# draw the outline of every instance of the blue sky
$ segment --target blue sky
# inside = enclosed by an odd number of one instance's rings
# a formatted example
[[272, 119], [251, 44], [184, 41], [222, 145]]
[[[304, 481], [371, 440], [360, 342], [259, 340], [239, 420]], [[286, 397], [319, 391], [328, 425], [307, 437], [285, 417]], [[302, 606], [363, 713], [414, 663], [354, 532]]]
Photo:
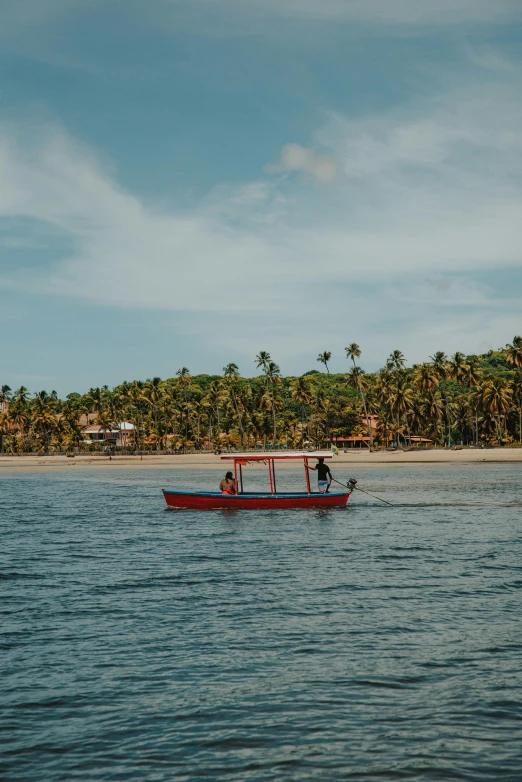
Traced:
[[235, 360], [244, 375], [254, 374], [253, 356], [261, 349], [270, 351], [286, 375], [317, 368], [317, 353], [332, 350], [332, 370], [346, 370], [343, 347], [354, 340], [361, 345], [366, 369], [379, 368], [393, 349], [401, 349], [411, 364], [438, 350], [480, 352], [506, 343], [522, 331], [522, 64], [520, 60], [522, 5], [516, 0], [155, 0], [3, 0], [0, 50], [0, 383], [67, 392], [134, 378], [169, 377], [183, 364], [193, 372], [220, 372], [224, 364]]

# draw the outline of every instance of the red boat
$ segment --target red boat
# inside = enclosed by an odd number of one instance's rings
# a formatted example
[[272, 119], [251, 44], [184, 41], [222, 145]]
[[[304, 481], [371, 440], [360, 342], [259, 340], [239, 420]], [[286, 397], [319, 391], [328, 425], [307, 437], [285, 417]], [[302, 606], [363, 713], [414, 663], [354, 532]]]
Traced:
[[[285, 509], [302, 508], [345, 507], [352, 490], [322, 493], [312, 492], [308, 465], [309, 459], [332, 459], [332, 452], [316, 452], [312, 453], [300, 452], [273, 452], [265, 453], [222, 455], [221, 460], [234, 460], [234, 476], [237, 488], [237, 494], [214, 492], [199, 492], [168, 490], [163, 491], [168, 508], [211, 509], [235, 508], [244, 509]], [[277, 492], [275, 461], [298, 460], [303, 462], [307, 492]], [[269, 469], [270, 493], [245, 492], [243, 484], [243, 467], [250, 463], [265, 463]]]

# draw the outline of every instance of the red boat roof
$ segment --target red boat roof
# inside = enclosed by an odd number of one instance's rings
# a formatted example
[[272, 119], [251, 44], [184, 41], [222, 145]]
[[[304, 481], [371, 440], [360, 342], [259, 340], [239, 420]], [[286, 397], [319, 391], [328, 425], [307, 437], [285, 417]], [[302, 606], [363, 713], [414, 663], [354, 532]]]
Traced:
[[331, 459], [333, 455], [332, 451], [298, 452], [272, 451], [270, 452], [240, 453], [220, 455], [222, 460], [226, 460], [247, 461], [251, 462], [258, 461], [277, 460], [316, 459], [320, 458], [327, 459]]

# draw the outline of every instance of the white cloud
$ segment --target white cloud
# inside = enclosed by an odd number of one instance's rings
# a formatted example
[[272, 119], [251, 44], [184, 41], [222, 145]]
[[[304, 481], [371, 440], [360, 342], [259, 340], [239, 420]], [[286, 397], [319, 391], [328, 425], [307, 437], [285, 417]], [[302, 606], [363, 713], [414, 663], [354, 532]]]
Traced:
[[[145, 28], [160, 30], [162, 35], [185, 36], [237, 37], [260, 38], [265, 42], [281, 36], [295, 48], [297, 40], [304, 47], [328, 46], [329, 36], [322, 25], [322, 36], [315, 31], [317, 22], [330, 23], [331, 29], [343, 23], [343, 35], [357, 37], [368, 34], [399, 36], [432, 36], [457, 32], [471, 38], [477, 26], [519, 24], [522, 20], [522, 5], [519, 0], [146, 0], [113, 0], [110, 4], [112, 16], [121, 18], [123, 28], [132, 26], [141, 31]], [[104, 0], [1, 0], [0, 42], [4, 51], [35, 60], [39, 60], [61, 68], [81, 70], [93, 77], [136, 78], [136, 63], [123, 65], [110, 56], [110, 67], [106, 55], [114, 55], [114, 47], [103, 37], [94, 57], [87, 44], [94, 33], [87, 32], [78, 38], [78, 31], [104, 26], [108, 3]], [[151, 70], [150, 63], [147, 69], [138, 69], [141, 76]], [[494, 63], [491, 58], [491, 67], [503, 67], [500, 62]], [[160, 67], [157, 73], [164, 75], [164, 70]]]
[[480, 74], [480, 81], [462, 84], [433, 97], [425, 99], [407, 107], [399, 107], [378, 115], [349, 118], [332, 114], [330, 122], [317, 134], [320, 144], [334, 151], [348, 176], [362, 179], [398, 173], [411, 174], [413, 170], [422, 171], [424, 175], [436, 173], [438, 179], [452, 178], [462, 186], [465, 177], [468, 182], [478, 181], [482, 184], [487, 180], [507, 184], [514, 178], [520, 186], [519, 169], [512, 165], [522, 151], [522, 85], [520, 67], [512, 62], [501, 79], [495, 78], [488, 82], [488, 75]]
[[[522, 173], [518, 165], [522, 144], [522, 104], [517, 78], [506, 78], [500, 87], [498, 82], [449, 91], [432, 101], [379, 116], [351, 120], [334, 114], [309, 147], [283, 154], [278, 169], [305, 171], [317, 178], [323, 164], [314, 146], [328, 150], [327, 159], [338, 161], [339, 174], [328, 188], [301, 188], [289, 176], [218, 187], [192, 212], [163, 211], [122, 189], [90, 150], [53, 127], [35, 141], [11, 125], [0, 130], [0, 219], [31, 221], [33, 242], [39, 225], [45, 230], [45, 245], [49, 246], [50, 229], [70, 238], [74, 249], [37, 273], [0, 271], [0, 283], [36, 292], [82, 298], [109, 306], [199, 312], [209, 341], [223, 340], [231, 318], [239, 318], [242, 325], [230, 339], [236, 345], [259, 350], [259, 323], [271, 322], [275, 341], [291, 356], [305, 346], [318, 350], [340, 317], [346, 331], [365, 331], [372, 346], [372, 330], [379, 324], [381, 343], [391, 340], [416, 360], [439, 345], [446, 350], [452, 331], [470, 351], [478, 340], [505, 341], [520, 330], [520, 301], [465, 281], [477, 272], [499, 270], [499, 279], [522, 267]], [[462, 282], [449, 284], [447, 297], [418, 280], [438, 279], [456, 274]], [[313, 336], [302, 333], [304, 314], [322, 322]], [[409, 313], [419, 321], [414, 329], [396, 323], [397, 313]]]
[[[44, 292], [89, 298], [96, 301], [124, 306], [175, 309], [225, 309], [233, 303], [239, 309], [249, 306], [241, 296], [249, 287], [248, 276], [255, 277], [258, 285], [254, 293], [259, 306], [264, 295], [263, 284], [269, 285], [271, 274], [264, 263], [272, 254], [270, 241], [238, 227], [232, 229], [223, 221], [208, 215], [202, 210], [189, 215], [165, 214], [147, 207], [136, 197], [124, 192], [105, 174], [92, 154], [57, 129], [49, 129], [42, 143], [23, 150], [15, 141], [15, 131], [6, 131], [0, 139], [0, 217], [21, 217], [51, 225], [70, 236], [75, 241], [76, 251], [72, 256], [56, 264], [50, 273], [46, 271], [40, 278], [20, 279], [20, 283]], [[254, 187], [247, 200], [263, 200], [263, 188], [256, 195]]]
[[280, 159], [277, 163], [267, 164], [264, 169], [269, 173], [300, 172], [308, 175], [320, 183], [327, 183], [333, 180], [337, 173], [337, 164], [333, 159], [327, 156], [319, 154], [312, 149], [304, 147], [295, 143], [285, 145], [281, 151]]

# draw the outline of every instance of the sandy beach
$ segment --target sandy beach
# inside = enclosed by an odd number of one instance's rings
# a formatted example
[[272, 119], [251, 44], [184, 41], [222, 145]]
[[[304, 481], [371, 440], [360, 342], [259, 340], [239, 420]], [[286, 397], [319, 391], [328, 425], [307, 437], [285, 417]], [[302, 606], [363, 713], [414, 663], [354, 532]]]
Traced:
[[[82, 468], [103, 469], [138, 469], [161, 468], [186, 469], [224, 469], [226, 464], [218, 455], [204, 453], [200, 454], [129, 456], [113, 456], [80, 455], [75, 457], [34, 455], [24, 456], [0, 456], [0, 473], [31, 469], [62, 469], [66, 470]], [[441, 449], [421, 451], [370, 452], [357, 449], [352, 453], [341, 453], [333, 458], [331, 465], [360, 467], [384, 465], [389, 466], [444, 464], [502, 463], [522, 463], [522, 448], [493, 448], [489, 449], [466, 449], [454, 451]], [[295, 467], [295, 462], [283, 462], [278, 463], [278, 468]]]

